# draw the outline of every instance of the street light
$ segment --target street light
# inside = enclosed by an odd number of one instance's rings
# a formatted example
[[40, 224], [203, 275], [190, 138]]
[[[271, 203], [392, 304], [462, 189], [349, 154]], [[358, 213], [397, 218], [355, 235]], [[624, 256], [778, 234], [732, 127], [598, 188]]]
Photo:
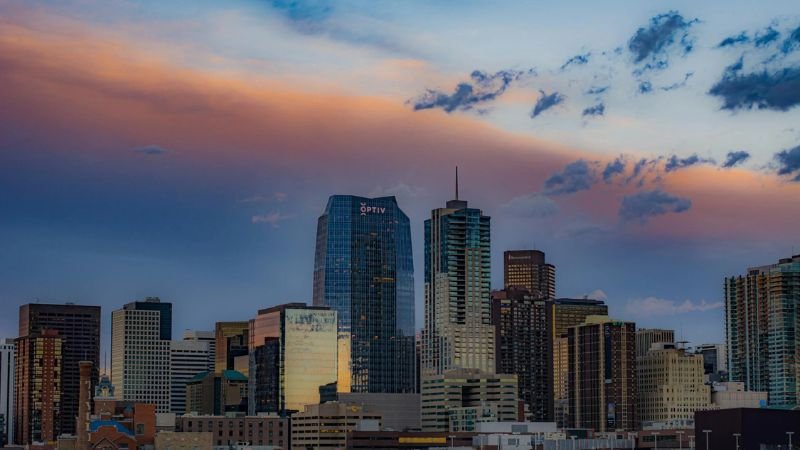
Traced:
[[450, 448], [454, 448], [454, 440], [455, 436], [453, 435], [449, 435], [450, 441]]
[[739, 439], [741, 435], [740, 433], [733, 433], [734, 438], [735, 436], [736, 442], [736, 450], [739, 450]]
[[571, 438], [573, 443], [572, 448], [572, 450], [577, 450], [576, 447], [576, 437], [577, 436], [573, 435], [569, 437]]
[[713, 431], [711, 430], [705, 429], [701, 431], [704, 433], [705, 433], [706, 439], [706, 450], [709, 450], [709, 434]]
[[657, 442], [658, 438], [659, 432], [653, 432], [651, 433], [654, 437], [654, 450], [658, 450]]
[[682, 435], [686, 432], [678, 430], [680, 431], [676, 431], [677, 436], [678, 434], [679, 444], [679, 450], [683, 450], [682, 447]]
[[792, 443], [792, 435], [795, 433], [791, 431], [785, 433], [788, 435], [788, 440], [789, 450], [793, 450]]

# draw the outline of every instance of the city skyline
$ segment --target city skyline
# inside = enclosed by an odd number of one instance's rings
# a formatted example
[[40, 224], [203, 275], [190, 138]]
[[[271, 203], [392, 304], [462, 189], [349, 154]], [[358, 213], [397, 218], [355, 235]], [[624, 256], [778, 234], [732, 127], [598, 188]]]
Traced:
[[[789, 1], [755, 7], [747, 2], [674, 2], [668, 5], [615, 1], [595, 12], [578, 0], [544, 10], [517, 2], [498, 7], [469, 3], [456, 10], [435, 5], [374, 5], [356, 2], [228, 2], [225, 6], [146, 2], [113, 6], [80, 2], [36, 3], [11, 1], [0, 6], [0, 121], [0, 247], [8, 250], [0, 254], [0, 336], [14, 337], [17, 306], [30, 302], [102, 305], [103, 350], [110, 349], [110, 311], [134, 300], [156, 295], [175, 305], [174, 329], [212, 329], [213, 321], [247, 319], [260, 309], [294, 301], [311, 303], [316, 222], [329, 195], [395, 196], [410, 220], [415, 271], [416, 327], [421, 328], [423, 305], [423, 222], [433, 208], [451, 198], [453, 166], [460, 166], [462, 195], [492, 218], [492, 288], [502, 288], [502, 251], [537, 248], [558, 268], [557, 297], [603, 296], [613, 315], [647, 327], [675, 328], [676, 337], [698, 344], [723, 342], [723, 278], [799, 253], [794, 218], [800, 216], [800, 146], [796, 88], [773, 75], [797, 73], [800, 52], [792, 37], [800, 22]], [[766, 73], [762, 92], [784, 89], [785, 96], [748, 99], [752, 73]]]

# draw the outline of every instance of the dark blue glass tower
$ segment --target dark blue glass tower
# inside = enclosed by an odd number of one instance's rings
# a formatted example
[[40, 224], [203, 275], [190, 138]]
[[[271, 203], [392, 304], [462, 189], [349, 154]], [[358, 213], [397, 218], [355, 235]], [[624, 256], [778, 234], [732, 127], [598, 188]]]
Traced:
[[413, 267], [409, 218], [400, 210], [394, 197], [368, 198], [343, 195], [330, 196], [325, 211], [318, 222], [314, 276], [313, 305], [328, 306], [337, 311], [339, 327], [339, 390], [345, 392], [410, 393], [416, 390]]

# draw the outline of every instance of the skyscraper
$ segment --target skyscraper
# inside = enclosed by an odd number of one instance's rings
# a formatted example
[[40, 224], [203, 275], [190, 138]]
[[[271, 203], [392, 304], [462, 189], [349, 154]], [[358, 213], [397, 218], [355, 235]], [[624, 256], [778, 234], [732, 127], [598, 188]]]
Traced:
[[170, 412], [180, 415], [186, 413], [186, 384], [197, 375], [208, 371], [209, 355], [208, 342], [204, 341], [188, 340], [172, 341], [170, 345]]
[[725, 309], [729, 380], [744, 382], [747, 390], [756, 391], [769, 391], [769, 406], [791, 408], [798, 405], [798, 363], [798, 353], [800, 349], [800, 331], [798, 327], [800, 304], [800, 255], [796, 255], [782, 259], [776, 264], [749, 268], [746, 275], [725, 278]]
[[[62, 431], [62, 387], [64, 362], [63, 357], [63, 341], [56, 330], [46, 329], [38, 333], [16, 339], [15, 377], [16, 383], [14, 428], [16, 444], [27, 445], [37, 442], [53, 444]], [[76, 420], [73, 416], [73, 427]]]
[[512, 250], [504, 252], [504, 288], [514, 287], [526, 289], [532, 294], [547, 299], [554, 299], [556, 295], [555, 266], [545, 262], [545, 253], [538, 250]]
[[112, 312], [112, 347], [111, 351], [112, 373], [111, 382], [116, 388], [117, 399], [121, 400], [155, 405], [158, 413], [169, 413], [171, 388], [170, 371], [170, 360], [172, 303], [161, 302], [158, 298], [149, 297], [143, 301], [138, 301], [127, 304], [121, 309]]
[[235, 358], [248, 355], [248, 345], [249, 339], [248, 337], [249, 321], [237, 321], [235, 322], [217, 322], [215, 325], [215, 373], [221, 373], [226, 370], [235, 370]]
[[97, 306], [78, 305], [70, 303], [60, 305], [32, 303], [19, 307], [19, 337], [33, 337], [41, 335], [45, 330], [55, 330], [61, 340], [62, 364], [60, 385], [63, 393], [60, 399], [59, 432], [67, 434], [76, 434], [75, 422], [78, 414], [80, 377], [79, 362], [85, 360], [94, 363], [92, 383], [97, 384], [100, 353], [101, 308]]
[[216, 337], [214, 331], [189, 330], [185, 330], [183, 334], [183, 340], [188, 341], [197, 341], [206, 342], [208, 345], [208, 356], [209, 358], [207, 371], [215, 372], [216, 356]]
[[13, 429], [15, 382], [15, 345], [13, 339], [0, 340], [0, 417], [0, 447], [4, 446], [13, 442]]
[[425, 307], [423, 336], [421, 350], [422, 378], [440, 375], [451, 369], [478, 369], [490, 373], [496, 369], [495, 358], [494, 328], [492, 324], [490, 278], [491, 267], [490, 248], [490, 217], [483, 215], [481, 210], [468, 207], [467, 201], [459, 200], [456, 187], [456, 199], [447, 202], [446, 207], [433, 210], [430, 219], [425, 220], [425, 266], [424, 273]]
[[674, 330], [664, 329], [648, 329], [644, 328], [637, 330], [636, 335], [637, 358], [641, 358], [647, 354], [653, 344], [660, 343], [675, 343]]
[[543, 422], [553, 420], [552, 367], [552, 347], [547, 334], [545, 300], [536, 297], [526, 290], [510, 288], [492, 293], [493, 309], [493, 320], [496, 331], [496, 372], [500, 374], [516, 374], [518, 378], [519, 396], [528, 406], [531, 420]]
[[414, 307], [413, 265], [409, 219], [399, 207], [394, 197], [367, 198], [344, 195], [335, 195], [330, 197], [324, 212], [318, 221], [315, 263], [313, 305], [326, 306], [338, 312], [340, 369], [341, 374], [338, 384], [339, 392], [404, 393], [415, 392]]
[[724, 344], [700, 344], [695, 349], [696, 353], [703, 356], [704, 371], [709, 381], [727, 381], [727, 372], [728, 372], [726, 348]]
[[635, 329], [635, 323], [614, 321], [605, 316], [593, 316], [586, 319], [586, 323], [568, 328], [568, 372], [569, 426], [577, 428], [589, 428], [602, 432], [618, 430], [635, 430], [637, 425], [636, 407], [638, 398], [637, 393], [637, 375]]
[[568, 360], [567, 331], [570, 327], [582, 324], [591, 315], [608, 315], [608, 308], [603, 301], [587, 299], [568, 299], [562, 298], [546, 302], [547, 318], [547, 329], [552, 348], [554, 412], [555, 420], [560, 428], [568, 425]]
[[264, 412], [284, 414], [303, 410], [305, 405], [319, 403], [319, 387], [337, 381], [337, 312], [323, 306], [308, 306], [302, 303], [292, 303], [261, 310], [251, 322], [250, 339], [249, 398], [248, 405], [251, 415]]

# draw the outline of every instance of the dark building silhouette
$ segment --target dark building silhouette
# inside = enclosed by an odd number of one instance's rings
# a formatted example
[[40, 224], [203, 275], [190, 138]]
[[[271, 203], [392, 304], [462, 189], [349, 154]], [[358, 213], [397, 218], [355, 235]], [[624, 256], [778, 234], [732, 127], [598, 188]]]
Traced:
[[546, 263], [544, 252], [537, 250], [512, 250], [504, 252], [504, 288], [515, 287], [525, 289], [533, 294], [548, 299], [554, 299], [556, 295], [556, 270], [554, 265]]

